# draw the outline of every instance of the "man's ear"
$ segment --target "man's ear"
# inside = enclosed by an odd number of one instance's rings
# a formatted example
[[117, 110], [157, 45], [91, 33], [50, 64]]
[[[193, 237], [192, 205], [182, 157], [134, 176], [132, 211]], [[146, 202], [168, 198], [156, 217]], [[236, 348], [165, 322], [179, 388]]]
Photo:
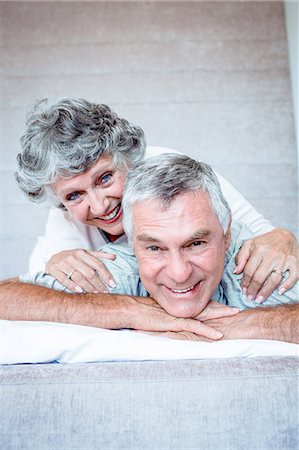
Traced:
[[227, 251], [230, 245], [231, 239], [231, 225], [232, 219], [230, 215], [230, 219], [227, 231], [225, 235], [225, 245]]

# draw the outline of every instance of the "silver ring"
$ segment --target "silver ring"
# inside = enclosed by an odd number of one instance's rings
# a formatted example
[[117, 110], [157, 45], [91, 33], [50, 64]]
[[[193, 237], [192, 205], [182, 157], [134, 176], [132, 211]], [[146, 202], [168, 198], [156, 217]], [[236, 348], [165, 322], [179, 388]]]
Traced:
[[272, 273], [277, 273], [283, 277], [284, 276], [284, 272], [278, 269], [274, 268], [271, 272]]
[[71, 271], [68, 275], [67, 273], [67, 277], [70, 281], [73, 274], [76, 270], [75, 268], [73, 271]]

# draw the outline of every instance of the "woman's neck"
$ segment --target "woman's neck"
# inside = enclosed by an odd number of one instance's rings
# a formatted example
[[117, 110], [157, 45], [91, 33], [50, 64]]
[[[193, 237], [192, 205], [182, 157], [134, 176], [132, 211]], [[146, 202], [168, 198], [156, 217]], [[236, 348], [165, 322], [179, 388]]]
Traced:
[[110, 242], [113, 242], [120, 238], [120, 237], [124, 235], [111, 235], [106, 233], [107, 237]]

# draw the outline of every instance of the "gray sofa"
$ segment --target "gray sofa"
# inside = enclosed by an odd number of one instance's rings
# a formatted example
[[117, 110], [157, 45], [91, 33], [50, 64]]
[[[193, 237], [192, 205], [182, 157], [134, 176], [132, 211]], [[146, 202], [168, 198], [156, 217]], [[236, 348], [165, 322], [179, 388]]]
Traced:
[[172, 449], [238, 449], [242, 450], [271, 449], [298, 449], [298, 359], [294, 357], [262, 357], [258, 358], [241, 358], [175, 361], [59, 364], [29, 364], [0, 366], [0, 425], [0, 449], [34, 449], [39, 450], [58, 449]]

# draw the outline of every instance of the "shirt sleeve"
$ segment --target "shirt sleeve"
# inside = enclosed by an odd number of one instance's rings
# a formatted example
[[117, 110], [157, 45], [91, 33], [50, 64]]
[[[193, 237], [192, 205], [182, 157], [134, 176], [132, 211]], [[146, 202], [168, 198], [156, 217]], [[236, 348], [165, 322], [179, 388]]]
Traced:
[[38, 271], [40, 272], [22, 274], [22, 275], [19, 276], [19, 280], [23, 283], [33, 284], [51, 289], [53, 289], [57, 291], [70, 293], [74, 294], [75, 293], [71, 291], [60, 283], [57, 279], [50, 275], [42, 271]]

